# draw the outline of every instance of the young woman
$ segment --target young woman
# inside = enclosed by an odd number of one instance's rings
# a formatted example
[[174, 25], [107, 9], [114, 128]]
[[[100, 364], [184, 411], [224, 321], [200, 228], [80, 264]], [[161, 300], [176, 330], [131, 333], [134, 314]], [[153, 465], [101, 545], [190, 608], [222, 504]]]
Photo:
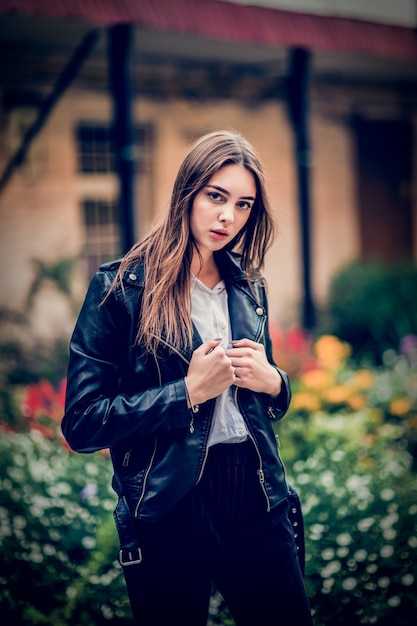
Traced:
[[259, 273], [275, 230], [265, 187], [263, 170], [251, 145], [237, 133], [215, 132], [202, 137], [191, 149], [178, 171], [169, 211], [156, 228], [120, 261], [103, 265], [92, 280], [71, 341], [66, 406], [62, 430], [72, 449], [84, 453], [110, 447], [114, 470], [113, 486], [119, 497], [115, 516], [121, 547], [119, 559], [123, 568], [134, 619], [138, 626], [206, 626], [212, 582], [222, 594], [238, 626], [308, 626], [311, 619], [289, 516], [289, 491], [272, 423], [283, 416], [290, 401], [290, 387], [286, 374], [277, 368], [272, 359], [264, 282]]

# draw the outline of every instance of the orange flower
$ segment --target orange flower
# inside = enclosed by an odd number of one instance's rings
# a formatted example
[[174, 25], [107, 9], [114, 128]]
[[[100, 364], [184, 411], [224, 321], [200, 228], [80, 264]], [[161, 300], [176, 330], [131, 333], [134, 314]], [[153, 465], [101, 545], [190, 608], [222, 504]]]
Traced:
[[347, 399], [347, 403], [350, 408], [354, 411], [358, 411], [365, 407], [366, 405], [366, 399], [362, 396], [358, 394], [354, 394]]
[[411, 404], [412, 404], [410, 399], [405, 397], [397, 398], [392, 400], [389, 407], [390, 411], [393, 415], [400, 416], [405, 416], [410, 412], [411, 408]]
[[332, 369], [339, 369], [350, 355], [352, 351], [351, 346], [347, 343], [340, 340], [336, 337], [331, 335], [324, 335], [318, 339], [315, 345], [315, 351], [320, 364], [325, 368]]
[[301, 384], [309, 389], [312, 389], [318, 391], [323, 390], [330, 387], [334, 384], [334, 378], [331, 372], [322, 370], [315, 369], [304, 373], [300, 378]]
[[373, 373], [369, 370], [365, 369], [359, 369], [354, 375], [350, 381], [351, 385], [360, 390], [367, 390], [372, 388], [375, 381]]
[[327, 390], [324, 395], [325, 399], [329, 402], [333, 404], [346, 404], [349, 398], [350, 392], [348, 388], [342, 385], [337, 385], [332, 388]]
[[296, 392], [293, 396], [291, 402], [291, 410], [305, 410], [310, 412], [319, 410], [320, 406], [320, 402], [316, 396], [310, 393], [306, 392]]

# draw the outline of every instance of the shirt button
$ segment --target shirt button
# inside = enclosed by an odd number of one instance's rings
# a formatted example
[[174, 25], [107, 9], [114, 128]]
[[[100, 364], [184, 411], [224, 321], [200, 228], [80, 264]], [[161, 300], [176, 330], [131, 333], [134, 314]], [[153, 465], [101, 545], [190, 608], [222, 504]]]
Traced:
[[129, 275], [129, 279], [133, 280], [133, 281], [137, 279], [137, 275], [133, 273], [130, 273]]
[[262, 307], [257, 307], [256, 310], [256, 314], [259, 316], [263, 315], [264, 312]]

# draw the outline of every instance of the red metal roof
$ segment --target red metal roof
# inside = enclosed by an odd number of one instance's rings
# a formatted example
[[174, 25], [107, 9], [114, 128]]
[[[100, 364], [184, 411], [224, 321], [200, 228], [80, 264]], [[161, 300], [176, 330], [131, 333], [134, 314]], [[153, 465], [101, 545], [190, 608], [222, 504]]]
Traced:
[[140, 27], [172, 32], [185, 33], [241, 43], [255, 43], [280, 47], [300, 46], [319, 51], [360, 54], [412, 61], [417, 59], [417, 35], [414, 29], [359, 20], [292, 12], [257, 6], [243, 5], [215, 0], [0, 0], [0, 14], [76, 19], [96, 25], [112, 25], [118, 23], [132, 23]]

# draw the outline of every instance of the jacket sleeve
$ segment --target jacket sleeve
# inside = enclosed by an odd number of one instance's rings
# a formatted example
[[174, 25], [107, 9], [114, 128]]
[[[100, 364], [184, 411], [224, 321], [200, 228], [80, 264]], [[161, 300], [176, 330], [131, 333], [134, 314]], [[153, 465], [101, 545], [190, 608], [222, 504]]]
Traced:
[[187, 406], [184, 382], [182, 378], [159, 386], [147, 387], [146, 363], [135, 363], [135, 379], [141, 389], [126, 392], [124, 384], [124, 373], [132, 356], [130, 349], [133, 322], [123, 302], [121, 295], [117, 296], [114, 291], [106, 300], [102, 301], [111, 285], [111, 276], [106, 272], [98, 272], [91, 282], [70, 342], [70, 354], [68, 368], [65, 412], [62, 423], [62, 431], [71, 448], [79, 452], [90, 452], [111, 447], [131, 437], [147, 437], [157, 432], [190, 427], [190, 414]]
[[[288, 410], [291, 399], [291, 387], [289, 378], [286, 372], [279, 368], [274, 361], [273, 355], [272, 342], [269, 331], [268, 324], [266, 322], [264, 334], [266, 356], [270, 364], [271, 364], [276, 368], [282, 379], [282, 385], [280, 394], [276, 397], [268, 396], [268, 412], [273, 420], [278, 420], [282, 419]], [[263, 306], [267, 314], [267, 322], [269, 318], [268, 313], [268, 301], [265, 289], [265, 285], [262, 283], [261, 293]]]

